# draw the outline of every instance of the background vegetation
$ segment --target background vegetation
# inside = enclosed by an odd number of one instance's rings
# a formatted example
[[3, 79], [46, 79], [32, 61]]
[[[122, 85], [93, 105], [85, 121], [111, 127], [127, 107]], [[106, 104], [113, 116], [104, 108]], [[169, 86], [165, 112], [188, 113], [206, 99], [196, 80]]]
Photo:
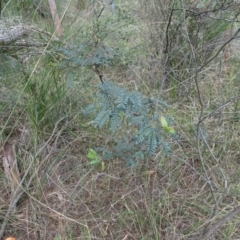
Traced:
[[[240, 9], [237, 1], [131, 0], [98, 1], [62, 0], [56, 1], [63, 32], [60, 37], [56, 33], [47, 1], [1, 1], [1, 29], [10, 29], [21, 22], [29, 30], [25, 37], [4, 45], [1, 39], [4, 30], [0, 30], [0, 135], [2, 156], [0, 168], [0, 239], [12, 236], [18, 240], [23, 239], [65, 240], [82, 239], [238, 239], [240, 234], [239, 151], [240, 118], [238, 25]], [[4, 166], [8, 159], [9, 167]]]

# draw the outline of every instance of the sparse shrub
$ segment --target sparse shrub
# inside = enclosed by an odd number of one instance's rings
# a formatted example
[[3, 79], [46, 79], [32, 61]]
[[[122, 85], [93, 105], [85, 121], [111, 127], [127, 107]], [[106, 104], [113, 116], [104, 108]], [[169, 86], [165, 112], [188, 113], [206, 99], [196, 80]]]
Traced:
[[[150, 42], [152, 49], [151, 70], [157, 75], [156, 68], [161, 70], [161, 77], [155, 77], [155, 79], [166, 79], [165, 83], [171, 84], [173, 86], [187, 79], [193, 79], [192, 77], [203, 66], [208, 66], [208, 62], [223, 45], [225, 41], [229, 40], [230, 38], [224, 40], [225, 32], [236, 22], [237, 10], [232, 1], [202, 1], [198, 2], [184, 1], [172, 1], [154, 0], [150, 4], [142, 3], [145, 8], [148, 15], [147, 19], [152, 23], [148, 29], [150, 36]], [[191, 87], [191, 80], [190, 80], [187, 89]], [[165, 84], [162, 80], [159, 84]]]
[[[170, 147], [165, 138], [173, 132], [171, 128], [163, 124], [160, 120], [163, 108], [168, 105], [159, 99], [152, 99], [144, 96], [138, 92], [128, 91], [112, 82], [105, 79], [103, 76], [108, 67], [116, 67], [120, 64], [125, 64], [130, 63], [134, 56], [129, 53], [137, 51], [137, 44], [128, 42], [129, 29], [129, 25], [133, 24], [134, 20], [129, 14], [118, 7], [114, 16], [110, 14], [101, 16], [101, 9], [95, 8], [95, 15], [92, 20], [91, 35], [86, 33], [84, 40], [78, 43], [74, 42], [67, 46], [55, 48], [57, 52], [64, 57], [61, 63], [61, 67], [74, 68], [89, 68], [95, 71], [100, 78], [101, 82], [98, 86], [98, 91], [95, 96], [97, 101], [84, 108], [83, 114], [94, 116], [93, 126], [97, 128], [108, 128], [109, 134], [104, 145], [94, 149], [104, 159], [120, 158], [125, 161], [127, 165], [133, 166], [138, 162], [147, 158], [155, 154], [160, 147], [162, 152], [167, 157], [170, 153]], [[168, 124], [168, 118], [165, 123]]]
[[163, 121], [159, 121], [162, 115], [163, 108], [167, 107], [166, 103], [160, 100], [155, 99], [151, 99], [142, 95], [138, 92], [128, 91], [123, 88], [118, 86], [112, 82], [108, 81], [105, 81], [97, 86], [99, 90], [96, 95], [96, 102], [85, 107], [82, 112], [86, 115], [95, 114], [95, 118], [92, 122], [93, 126], [99, 128], [107, 127], [109, 131], [109, 136], [105, 142], [105, 146], [94, 149], [102, 155], [103, 159], [107, 160], [116, 157], [124, 160], [127, 165], [133, 166], [138, 162], [154, 154], [157, 150], [160, 147], [164, 156], [169, 156], [170, 152], [170, 147], [166, 140], [166, 137], [170, 132], [175, 133], [169, 126], [167, 129], [167, 123], [163, 124]]

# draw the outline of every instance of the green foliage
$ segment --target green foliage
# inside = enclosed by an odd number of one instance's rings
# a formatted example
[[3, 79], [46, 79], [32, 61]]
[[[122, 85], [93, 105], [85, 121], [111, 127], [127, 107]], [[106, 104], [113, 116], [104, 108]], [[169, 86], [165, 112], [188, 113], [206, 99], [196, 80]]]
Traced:
[[95, 165], [99, 163], [100, 161], [100, 160], [95, 150], [94, 150], [90, 148], [88, 152], [87, 157], [88, 158], [90, 162], [89, 161], [90, 165]]
[[165, 117], [165, 126], [159, 121], [163, 108], [168, 105], [162, 101], [145, 97], [138, 92], [131, 91], [127, 91], [123, 88], [118, 86], [112, 82], [108, 81], [105, 81], [98, 86], [99, 90], [96, 94], [96, 102], [85, 107], [82, 111], [85, 115], [95, 114], [95, 117], [92, 123], [95, 128], [102, 128], [107, 125], [110, 137], [106, 142], [106, 147], [95, 148], [96, 152], [98, 152], [107, 160], [116, 157], [120, 158], [126, 161], [127, 165], [134, 166], [136, 162], [137, 162], [155, 154], [159, 147], [161, 148], [162, 152], [165, 156], [169, 156], [170, 152], [170, 148], [165, 138], [173, 131], [166, 131], [166, 126], [170, 128]]
[[101, 162], [101, 171], [104, 171], [105, 169], [105, 165], [101, 158], [94, 149], [91, 148], [88, 150], [87, 157], [89, 161], [89, 164], [93, 166], [99, 165]]

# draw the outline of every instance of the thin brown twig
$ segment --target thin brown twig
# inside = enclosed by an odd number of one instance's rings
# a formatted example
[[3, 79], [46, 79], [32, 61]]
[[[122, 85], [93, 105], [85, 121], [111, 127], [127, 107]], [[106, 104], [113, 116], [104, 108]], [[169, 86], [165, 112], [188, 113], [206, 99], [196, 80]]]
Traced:
[[205, 66], [206, 66], [215, 59], [224, 48], [224, 47], [237, 37], [238, 33], [240, 32], [240, 28], [238, 28], [238, 29], [232, 37], [224, 43], [223, 44], [220, 48], [215, 55], [202, 65], [198, 70], [199, 73]]
[[215, 223], [206, 229], [203, 234], [201, 238], [203, 240], [207, 240], [213, 232], [217, 230], [220, 227], [231, 219], [239, 213], [240, 213], [240, 205], [238, 205], [235, 209], [230, 212]]

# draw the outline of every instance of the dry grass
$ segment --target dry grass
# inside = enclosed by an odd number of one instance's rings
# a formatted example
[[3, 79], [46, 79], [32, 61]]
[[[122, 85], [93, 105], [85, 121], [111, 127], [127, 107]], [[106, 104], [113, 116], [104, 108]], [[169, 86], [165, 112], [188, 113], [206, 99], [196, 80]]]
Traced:
[[[5, 232], [6, 236], [13, 235], [20, 239], [127, 239], [197, 239], [190, 237], [200, 231], [202, 226], [207, 223], [215, 207], [210, 191], [203, 172], [201, 170], [201, 164], [196, 149], [190, 145], [182, 147], [176, 146], [171, 159], [156, 158], [153, 162], [136, 170], [128, 169], [123, 166], [122, 162], [114, 161], [106, 163], [106, 168], [103, 172], [99, 167], [90, 168], [87, 161], [82, 153], [83, 146], [88, 147], [85, 142], [88, 138], [80, 136], [76, 138], [59, 141], [58, 146], [48, 158], [37, 158], [31, 173], [34, 177], [31, 185], [18, 204], [15, 212], [10, 218]], [[238, 185], [235, 181], [239, 176], [236, 159], [233, 159], [234, 154], [228, 153], [221, 161], [220, 165], [213, 164], [210, 158], [205, 158], [208, 173], [214, 188], [214, 194], [219, 202], [217, 213], [212, 221], [216, 220], [230, 211], [238, 204]], [[239, 233], [237, 220], [231, 219], [231, 222], [222, 227], [215, 235], [215, 239], [220, 239], [224, 236], [237, 237]], [[5, 181], [3, 177], [0, 181], [5, 182], [1, 190], [1, 212], [4, 214], [8, 207], [10, 195]], [[229, 185], [227, 191], [224, 187], [219, 167], [223, 169]], [[24, 165], [32, 159], [31, 153], [27, 152], [22, 158]]]

